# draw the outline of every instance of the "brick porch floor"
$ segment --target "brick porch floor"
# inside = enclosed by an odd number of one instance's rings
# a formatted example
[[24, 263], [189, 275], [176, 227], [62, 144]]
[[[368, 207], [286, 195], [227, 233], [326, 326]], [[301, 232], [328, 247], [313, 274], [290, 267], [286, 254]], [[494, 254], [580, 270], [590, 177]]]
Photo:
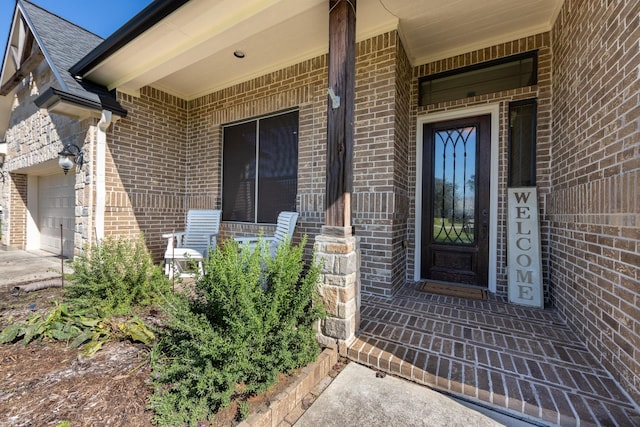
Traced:
[[636, 405], [570, 330], [554, 310], [529, 309], [506, 303], [492, 295], [488, 302], [441, 296], [416, 291], [408, 285], [392, 299], [364, 295], [362, 301], [360, 334], [347, 352], [352, 360], [491, 407], [545, 425], [578, 426], [640, 426], [640, 414]]

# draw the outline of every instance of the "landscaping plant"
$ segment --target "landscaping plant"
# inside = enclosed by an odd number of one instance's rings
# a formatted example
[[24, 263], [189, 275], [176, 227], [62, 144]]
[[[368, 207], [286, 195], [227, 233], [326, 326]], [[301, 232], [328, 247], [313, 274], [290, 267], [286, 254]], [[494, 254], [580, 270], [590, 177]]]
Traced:
[[70, 283], [65, 290], [65, 298], [74, 308], [84, 308], [97, 307], [104, 311], [106, 315], [121, 315], [130, 313], [133, 307], [138, 307], [152, 305], [158, 302], [158, 296], [167, 292], [170, 288], [169, 282], [159, 267], [155, 265], [151, 256], [146, 247], [143, 235], [133, 239], [116, 239], [108, 237], [85, 253], [75, 258], [72, 265], [74, 273]]
[[261, 243], [255, 251], [248, 246], [239, 247], [235, 241], [229, 240], [212, 252], [205, 268], [206, 272], [193, 291], [168, 297], [165, 305], [170, 321], [151, 354], [155, 393], [150, 402], [155, 413], [155, 422], [162, 425], [196, 425], [235, 399], [239, 401], [265, 390], [276, 381], [279, 373], [288, 373], [313, 361], [320, 352], [313, 323], [324, 315], [318, 292], [319, 268], [313, 263], [307, 269], [303, 261], [304, 238], [299, 246], [281, 245], [272, 258], [266, 245]]
[[152, 331], [134, 313], [136, 308], [156, 303], [160, 295], [169, 291], [170, 284], [153, 261], [146, 248], [143, 237], [131, 240], [119, 240], [108, 238], [83, 255], [76, 258], [73, 263], [74, 272], [65, 290], [63, 303], [55, 302], [55, 307], [45, 315], [35, 314], [29, 317], [23, 322], [15, 322], [6, 327], [0, 334], [0, 344], [22, 340], [25, 345], [32, 341], [43, 339], [65, 341], [75, 348], [81, 347], [82, 353], [86, 356], [91, 356], [109, 341], [126, 339], [151, 345], [155, 337]]

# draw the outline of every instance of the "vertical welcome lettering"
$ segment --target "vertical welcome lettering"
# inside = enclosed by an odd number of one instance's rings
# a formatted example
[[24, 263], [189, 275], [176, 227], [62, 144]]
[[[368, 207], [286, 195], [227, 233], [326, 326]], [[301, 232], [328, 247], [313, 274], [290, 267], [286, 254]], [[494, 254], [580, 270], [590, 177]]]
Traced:
[[540, 242], [536, 187], [516, 187], [508, 189], [508, 248], [507, 252], [509, 288], [509, 300], [514, 303], [528, 306], [543, 307], [543, 291], [540, 250]]

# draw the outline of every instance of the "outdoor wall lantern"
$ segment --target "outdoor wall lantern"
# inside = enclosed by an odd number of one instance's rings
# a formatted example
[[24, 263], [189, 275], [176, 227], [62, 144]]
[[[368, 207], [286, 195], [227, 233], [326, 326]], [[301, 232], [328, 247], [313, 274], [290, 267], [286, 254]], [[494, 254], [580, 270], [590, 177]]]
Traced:
[[75, 144], [71, 143], [64, 146], [63, 150], [59, 154], [59, 165], [63, 171], [65, 175], [66, 175], [74, 163], [74, 158], [78, 170], [82, 168], [83, 162], [83, 154], [82, 149]]

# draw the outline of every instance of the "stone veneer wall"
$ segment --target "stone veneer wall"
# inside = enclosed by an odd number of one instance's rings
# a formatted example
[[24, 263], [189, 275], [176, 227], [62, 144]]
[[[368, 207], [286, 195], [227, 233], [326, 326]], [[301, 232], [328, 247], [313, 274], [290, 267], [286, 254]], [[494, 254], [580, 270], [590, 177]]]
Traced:
[[[537, 182], [539, 202], [543, 274], [545, 285], [545, 300], [549, 302], [550, 295], [548, 283], [550, 255], [549, 249], [549, 221], [545, 213], [545, 196], [550, 192], [549, 169], [550, 129], [551, 123], [551, 65], [552, 59], [551, 38], [549, 33], [543, 33], [474, 51], [415, 67], [412, 85], [412, 123], [416, 123], [417, 118], [431, 113], [447, 111], [475, 106], [499, 104], [499, 149], [498, 194], [498, 226], [496, 287], [498, 295], [507, 296], [508, 290], [506, 256], [507, 229], [506, 208], [507, 196], [508, 112], [509, 102], [519, 100], [537, 98]], [[418, 106], [418, 79], [421, 77], [533, 50], [538, 50], [538, 85], [423, 106]], [[416, 164], [421, 159], [416, 159], [416, 129], [414, 124], [411, 129], [410, 160], [409, 194], [411, 198], [411, 217], [408, 228], [409, 252], [408, 258], [409, 262], [408, 271], [412, 273], [415, 266], [415, 225], [416, 211], [421, 208], [415, 206]]]
[[[3, 243], [24, 250], [27, 244], [28, 186], [28, 175], [22, 172], [23, 168], [29, 168], [29, 175], [43, 176], [63, 172], [57, 167], [58, 155], [64, 144], [73, 143], [82, 148], [85, 154], [85, 165], [80, 173], [76, 173], [76, 214], [74, 232], [74, 247], [77, 252], [91, 242], [92, 232], [91, 202], [92, 198], [92, 164], [95, 119], [79, 120], [55, 114], [50, 114], [37, 108], [33, 101], [37, 97], [49, 87], [56, 84], [55, 77], [44, 59], [17, 87], [9, 124], [5, 137], [7, 144], [7, 158], [4, 170], [10, 172], [8, 179], [10, 183], [9, 195], [4, 197], [8, 204], [5, 214], [7, 225], [3, 234]], [[37, 218], [37, 212], [33, 212], [33, 217]]]
[[640, 40], [640, 3], [635, 0], [611, 2], [566, 0], [553, 28], [553, 118], [551, 155], [551, 176], [552, 192], [545, 195], [551, 234], [551, 250], [550, 276], [554, 301], [563, 316], [596, 356], [621, 383], [636, 401], [640, 403], [640, 198], [638, 188], [640, 184]]
[[[297, 210], [301, 213], [293, 241], [298, 241], [304, 233], [312, 237], [320, 233], [320, 228], [324, 222], [324, 208], [326, 149], [327, 67], [326, 54], [188, 102], [189, 111], [186, 206], [221, 208], [221, 192], [222, 124], [294, 108], [299, 108], [299, 149]], [[407, 184], [397, 184], [396, 169], [406, 164], [406, 159], [395, 164], [394, 145], [406, 143], [406, 138], [396, 136], [394, 129], [397, 104], [405, 101], [397, 99], [399, 92], [406, 97], [407, 89], [396, 89], [396, 57], [401, 50], [396, 32], [391, 32], [357, 43], [356, 50], [356, 103], [353, 212], [352, 224], [362, 243], [362, 291], [390, 295], [405, 279], [404, 264], [392, 265], [403, 260], [396, 255], [405, 237], [404, 225], [396, 226], [392, 222], [396, 211], [394, 188]], [[251, 224], [223, 223], [221, 237], [256, 233], [257, 227]], [[313, 243], [311, 238], [306, 249], [309, 254]], [[265, 233], [271, 232], [271, 227], [265, 227]]]

